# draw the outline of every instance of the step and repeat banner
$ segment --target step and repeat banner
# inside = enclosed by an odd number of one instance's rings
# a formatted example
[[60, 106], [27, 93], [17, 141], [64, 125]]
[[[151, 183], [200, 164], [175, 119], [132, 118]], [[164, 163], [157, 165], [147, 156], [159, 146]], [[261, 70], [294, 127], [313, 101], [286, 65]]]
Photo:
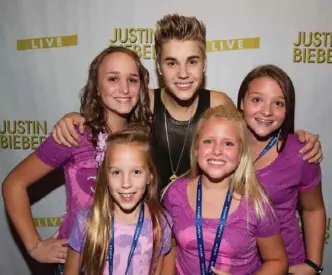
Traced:
[[[296, 128], [319, 134], [323, 147], [325, 158], [322, 164], [324, 197], [328, 214], [324, 260], [325, 274], [332, 274], [332, 247], [330, 235], [332, 208], [332, 148], [331, 106], [332, 102], [332, 18], [330, 14], [332, 4], [330, 0], [313, 1], [309, 0], [277, 1], [252, 0], [246, 1], [209, 0], [205, 1], [187, 0], [178, 1], [128, 0], [123, 1], [107, 0], [70, 0], [64, 1], [52, 0], [13, 0], [0, 2], [0, 183], [10, 170], [37, 147], [52, 130], [54, 123], [67, 112], [79, 110], [79, 91], [85, 83], [89, 64], [100, 51], [110, 45], [121, 45], [137, 52], [151, 74], [150, 87], [158, 87], [155, 62], [154, 35], [155, 22], [167, 13], [178, 13], [197, 17], [205, 23], [207, 28], [207, 48], [208, 66], [206, 74], [206, 88], [224, 91], [235, 101], [240, 83], [246, 74], [255, 66], [270, 63], [280, 66], [292, 77], [296, 88]], [[48, 176], [29, 190], [33, 204], [32, 211], [36, 227], [43, 238], [47, 238], [56, 231], [65, 209], [65, 193], [61, 175]], [[12, 229], [1, 200], [0, 209], [0, 266], [2, 275], [47, 274], [38, 272], [40, 268], [32, 263], [21, 248], [21, 244]]]

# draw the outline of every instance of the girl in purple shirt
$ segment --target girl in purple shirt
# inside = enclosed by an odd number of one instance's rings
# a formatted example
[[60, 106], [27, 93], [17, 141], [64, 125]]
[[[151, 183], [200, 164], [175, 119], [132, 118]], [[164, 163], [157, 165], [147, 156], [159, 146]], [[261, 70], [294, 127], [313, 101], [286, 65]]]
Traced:
[[[290, 265], [289, 272], [298, 275], [312, 275], [321, 273], [321, 268], [325, 233], [326, 217], [321, 185], [321, 172], [320, 165], [303, 161], [302, 157], [298, 152], [303, 145], [298, 140], [294, 132], [295, 96], [294, 87], [290, 78], [284, 71], [274, 65], [265, 65], [254, 69], [247, 75], [240, 86], [237, 105], [242, 112], [248, 128], [251, 152], [258, 179], [264, 186], [276, 210], [277, 215], [280, 221], [280, 228], [286, 248]], [[302, 213], [302, 217], [305, 241], [305, 246], [301, 234], [298, 219], [296, 214], [298, 204]]]
[[[148, 72], [141, 63], [139, 57], [133, 51], [120, 47], [109, 47], [100, 53], [91, 63], [87, 83], [82, 92], [81, 103], [81, 113], [86, 119], [86, 125], [88, 129], [81, 137], [82, 141], [78, 147], [69, 147], [57, 144], [50, 135], [41, 146], [12, 170], [3, 183], [3, 194], [8, 213], [24, 244], [30, 256], [39, 262], [48, 263], [64, 263], [67, 255], [67, 249], [66, 245], [74, 218], [79, 210], [90, 205], [93, 197], [97, 170], [95, 162], [96, 144], [98, 133], [103, 132], [111, 133], [125, 128], [129, 122], [139, 122], [148, 126], [151, 120], [151, 114], [148, 107], [148, 86], [149, 76]], [[28, 186], [33, 184], [45, 175], [58, 167], [63, 167], [65, 176], [67, 200], [66, 205], [66, 211], [59, 229], [59, 235], [42, 241], [33, 223], [27, 191]], [[63, 265], [57, 265], [56, 274], [63, 274]]]
[[[253, 274], [277, 275], [286, 274], [288, 265], [287, 256], [279, 230], [279, 224], [268, 199], [262, 188], [256, 179], [250, 152], [247, 129], [241, 114], [234, 108], [220, 106], [207, 110], [199, 120], [194, 133], [191, 150], [191, 169], [188, 174], [176, 180], [169, 185], [163, 198], [165, 206], [173, 220], [173, 232], [176, 243], [176, 274], [183, 275], [192, 274], [249, 275]], [[264, 260], [262, 265], [260, 257]]]
[[161, 270], [163, 256], [171, 249], [171, 220], [166, 215], [159, 201], [158, 187], [156, 169], [152, 160], [151, 150], [148, 134], [140, 129], [132, 127], [109, 136], [107, 140], [105, 135], [101, 135], [98, 144], [98, 173], [94, 201], [90, 209], [84, 209], [78, 213], [69, 240], [69, 250], [65, 268], [65, 275], [77, 275], [83, 270], [85, 275], [110, 275], [114, 274], [125, 275], [159, 275]]

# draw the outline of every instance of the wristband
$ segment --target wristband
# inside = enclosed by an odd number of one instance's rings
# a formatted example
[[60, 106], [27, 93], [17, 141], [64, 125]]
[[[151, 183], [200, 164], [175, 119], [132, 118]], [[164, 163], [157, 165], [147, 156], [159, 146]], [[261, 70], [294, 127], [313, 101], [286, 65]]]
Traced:
[[316, 274], [322, 274], [323, 268], [320, 267], [316, 264], [310, 260], [308, 259], [306, 259], [304, 263], [308, 265], [313, 269], [315, 270]]
[[31, 254], [38, 246], [41, 241], [41, 239], [38, 239], [34, 246], [30, 249], [27, 250], [29, 256], [31, 256]]

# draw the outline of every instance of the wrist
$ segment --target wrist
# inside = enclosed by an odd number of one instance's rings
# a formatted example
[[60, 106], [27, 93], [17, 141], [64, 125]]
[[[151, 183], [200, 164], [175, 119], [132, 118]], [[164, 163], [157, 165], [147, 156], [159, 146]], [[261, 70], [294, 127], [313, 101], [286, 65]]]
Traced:
[[27, 252], [30, 257], [34, 251], [38, 248], [42, 240], [38, 237], [38, 238], [31, 246], [30, 244], [28, 248], [27, 246]]
[[312, 268], [316, 273], [317, 274], [322, 274], [323, 268], [319, 265], [309, 259], [307, 259], [303, 262]]

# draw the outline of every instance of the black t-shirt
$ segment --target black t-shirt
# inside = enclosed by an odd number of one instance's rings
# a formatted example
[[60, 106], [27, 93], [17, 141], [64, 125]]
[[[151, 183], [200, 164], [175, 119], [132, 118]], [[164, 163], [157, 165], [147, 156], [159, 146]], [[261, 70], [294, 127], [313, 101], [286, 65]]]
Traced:
[[[161, 100], [161, 89], [156, 89], [154, 93], [154, 116], [152, 128], [152, 145], [154, 158], [159, 178], [159, 185], [160, 191], [171, 182], [170, 178], [173, 174], [171, 166], [167, 142], [165, 126], [165, 119], [164, 112], [166, 112], [166, 120], [171, 156], [174, 171], [178, 177], [188, 171], [190, 167], [190, 150], [192, 139], [193, 130], [194, 130], [200, 116], [204, 111], [210, 107], [210, 90], [200, 89], [198, 92], [198, 104], [196, 112], [190, 122], [189, 127], [188, 125], [189, 121], [178, 121], [171, 116], [165, 108]], [[181, 152], [184, 144], [187, 131], [188, 133], [181, 159], [180, 158]]]

